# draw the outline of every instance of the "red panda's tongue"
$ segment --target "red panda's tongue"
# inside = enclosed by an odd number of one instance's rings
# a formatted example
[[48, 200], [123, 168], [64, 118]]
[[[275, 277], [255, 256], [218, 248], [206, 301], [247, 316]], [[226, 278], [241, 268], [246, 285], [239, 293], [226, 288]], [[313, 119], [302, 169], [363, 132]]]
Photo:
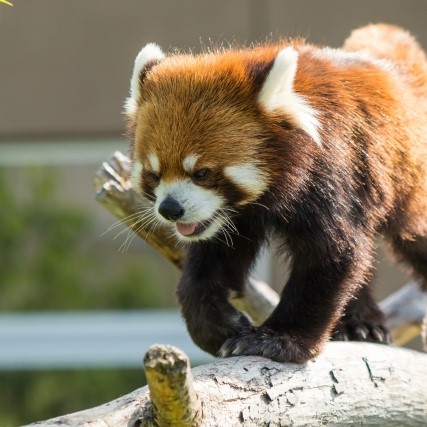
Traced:
[[188, 236], [194, 233], [196, 229], [197, 223], [186, 224], [177, 222], [176, 225], [177, 231], [181, 234], [185, 236]]

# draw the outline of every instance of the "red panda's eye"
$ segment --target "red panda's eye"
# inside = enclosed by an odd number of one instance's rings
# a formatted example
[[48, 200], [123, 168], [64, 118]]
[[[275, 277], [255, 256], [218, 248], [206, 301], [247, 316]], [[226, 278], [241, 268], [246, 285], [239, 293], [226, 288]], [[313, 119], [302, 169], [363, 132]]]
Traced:
[[151, 172], [149, 172], [149, 176], [152, 181], [156, 183], [158, 183], [160, 180], [160, 176], [158, 174]]
[[198, 180], [200, 180], [206, 178], [209, 173], [209, 169], [205, 168], [203, 169], [201, 169], [193, 173], [193, 179]]

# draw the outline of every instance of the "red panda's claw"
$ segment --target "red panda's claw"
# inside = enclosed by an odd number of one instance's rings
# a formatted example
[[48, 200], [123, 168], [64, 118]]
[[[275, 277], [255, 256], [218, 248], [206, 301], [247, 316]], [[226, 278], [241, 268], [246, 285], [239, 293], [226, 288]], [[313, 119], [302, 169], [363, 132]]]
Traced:
[[364, 323], [356, 324], [348, 322], [340, 324], [332, 336], [331, 339], [335, 341], [364, 341], [385, 344], [391, 344], [391, 336], [387, 329], [382, 324], [374, 324]]

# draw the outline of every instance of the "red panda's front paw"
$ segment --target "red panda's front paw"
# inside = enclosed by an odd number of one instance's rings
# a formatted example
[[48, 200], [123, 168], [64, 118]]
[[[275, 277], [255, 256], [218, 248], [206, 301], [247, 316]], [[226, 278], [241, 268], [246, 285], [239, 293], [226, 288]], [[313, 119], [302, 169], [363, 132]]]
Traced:
[[278, 362], [288, 362], [303, 363], [317, 355], [318, 350], [309, 348], [308, 346], [304, 345], [303, 340], [296, 340], [289, 335], [284, 333], [278, 333], [267, 328], [263, 327], [251, 327], [232, 337], [225, 341], [218, 353], [219, 357], [226, 357], [246, 355], [256, 355], [265, 357]]

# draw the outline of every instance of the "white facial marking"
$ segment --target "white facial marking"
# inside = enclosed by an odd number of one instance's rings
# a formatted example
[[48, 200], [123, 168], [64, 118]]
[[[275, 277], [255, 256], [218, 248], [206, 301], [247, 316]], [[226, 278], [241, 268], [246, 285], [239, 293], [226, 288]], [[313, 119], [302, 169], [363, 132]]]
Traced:
[[183, 169], [188, 173], [192, 172], [199, 157], [200, 156], [193, 154], [189, 154], [191, 155], [186, 156], [184, 160], [183, 161]]
[[130, 180], [134, 189], [137, 191], [141, 191], [141, 185], [140, 183], [141, 179], [141, 175], [143, 168], [142, 164], [137, 160], [135, 160], [133, 166], [133, 168], [131, 172]]
[[147, 65], [149, 63], [155, 61], [160, 61], [165, 58], [164, 54], [161, 50], [159, 46], [153, 43], [149, 43], [139, 52], [135, 60], [133, 72], [130, 83], [130, 94], [129, 98], [125, 101], [125, 109], [126, 113], [131, 114], [135, 112], [137, 108], [137, 104], [139, 99], [140, 93], [140, 81], [139, 81], [141, 73]]
[[241, 165], [238, 165], [226, 167], [224, 171], [226, 176], [230, 178], [233, 182], [239, 186], [244, 189], [244, 191], [256, 197], [263, 193], [266, 189], [268, 184], [266, 179], [263, 173], [256, 165], [252, 164], [245, 164]]
[[152, 153], [148, 155], [148, 160], [150, 164], [151, 169], [155, 172], [158, 173], [160, 172], [160, 163], [158, 157], [153, 153]]
[[262, 88], [258, 99], [269, 111], [280, 110], [290, 115], [294, 120], [296, 125], [308, 133], [317, 144], [321, 146], [321, 139], [318, 131], [321, 125], [317, 118], [317, 111], [311, 107], [303, 95], [299, 94], [294, 91], [294, 81], [297, 69], [298, 53], [293, 47], [287, 47], [278, 54]]
[[178, 233], [176, 236], [185, 241], [191, 241], [203, 239], [207, 239], [215, 235], [222, 226], [224, 222], [223, 216], [220, 215], [216, 216], [223, 206], [223, 200], [220, 196], [213, 192], [196, 185], [189, 180], [182, 180], [169, 183], [160, 182], [155, 190], [156, 198], [156, 202], [154, 208], [157, 217], [163, 222], [170, 225], [171, 223], [158, 213], [159, 206], [164, 199], [171, 197], [180, 203], [185, 212], [178, 222], [189, 224], [212, 220], [212, 223], [200, 234], [196, 236], [184, 236]]

